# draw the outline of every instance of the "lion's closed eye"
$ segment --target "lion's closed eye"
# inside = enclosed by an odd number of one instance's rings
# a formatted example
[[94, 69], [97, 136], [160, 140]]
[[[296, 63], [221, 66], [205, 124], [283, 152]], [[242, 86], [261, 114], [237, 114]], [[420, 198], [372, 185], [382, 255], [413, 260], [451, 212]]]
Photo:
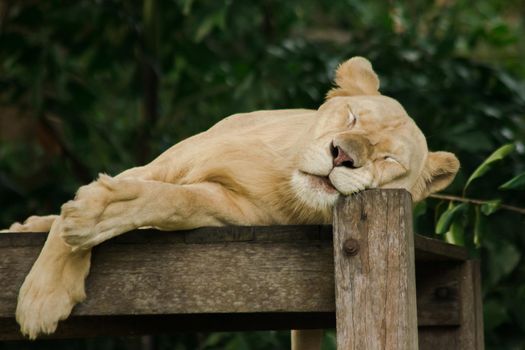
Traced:
[[378, 159], [375, 163], [375, 172], [374, 176], [376, 180], [378, 185], [383, 185], [387, 184], [392, 181], [407, 173], [407, 169], [394, 157], [389, 155], [387, 155]]
[[357, 113], [356, 115], [348, 105], [347, 110], [347, 123], [349, 128], [353, 128], [356, 125], [357, 121]]

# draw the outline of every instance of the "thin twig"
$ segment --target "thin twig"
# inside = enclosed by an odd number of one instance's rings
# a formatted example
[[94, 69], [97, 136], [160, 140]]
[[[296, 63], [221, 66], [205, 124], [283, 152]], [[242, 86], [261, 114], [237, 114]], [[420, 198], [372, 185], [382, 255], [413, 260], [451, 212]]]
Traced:
[[[434, 194], [429, 197], [433, 198], [454, 201], [467, 203], [478, 204], [485, 204], [489, 202], [488, 200], [474, 199], [456, 196], [452, 195], [440, 194]], [[525, 214], [525, 208], [522, 208], [510, 205], [502, 204], [500, 204], [499, 207], [507, 210], [517, 212], [521, 214]]]

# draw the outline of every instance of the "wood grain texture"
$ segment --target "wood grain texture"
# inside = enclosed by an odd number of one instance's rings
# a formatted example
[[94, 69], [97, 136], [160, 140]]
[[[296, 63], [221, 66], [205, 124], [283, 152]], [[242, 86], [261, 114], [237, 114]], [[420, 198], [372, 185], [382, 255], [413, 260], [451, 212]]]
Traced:
[[[414, 248], [412, 226], [412, 205], [410, 196], [407, 192], [399, 190], [369, 190], [343, 200], [339, 202], [334, 212], [334, 259], [335, 263], [337, 347], [344, 350], [377, 349], [401, 350], [418, 349], [416, 301]], [[359, 249], [356, 255], [351, 256], [343, 249], [348, 240], [358, 241]]]
[[428, 327], [420, 327], [418, 332], [419, 350], [477, 350], [473, 348], [460, 348], [458, 342], [458, 326], [430, 326]]
[[[168, 311], [186, 313], [209, 312], [239, 312], [231, 297], [221, 291], [210, 296], [209, 288], [221, 284], [235, 289], [248, 287], [250, 279], [255, 279], [259, 285], [257, 293], [244, 306], [246, 312], [267, 312], [278, 309], [282, 312], [292, 311], [292, 307], [307, 312], [334, 312], [332, 232], [330, 226], [286, 226], [282, 227], [241, 227], [207, 228], [184, 232], [162, 232], [150, 230], [135, 231], [102, 244], [94, 250], [92, 270], [87, 283], [88, 300], [74, 310], [73, 316], [89, 316], [168, 313]], [[0, 318], [13, 318], [18, 290], [44, 242], [45, 234], [40, 233], [0, 234]], [[434, 272], [424, 260], [417, 285], [424, 287], [418, 293], [418, 298], [423, 301], [418, 309], [420, 325], [459, 324], [458, 303], [435, 303], [435, 289], [441, 287], [440, 279], [433, 278]], [[287, 287], [293, 295], [309, 295], [306, 302], [295, 301], [285, 307], [279, 298]], [[260, 287], [264, 279], [272, 278], [279, 273], [281, 279], [271, 280], [267, 287]], [[161, 300], [172, 298], [186, 298], [182, 304]], [[204, 298], [198, 293], [205, 293], [209, 305], [199, 305], [198, 300]], [[201, 274], [196, 279], [188, 275], [191, 269]], [[162, 310], [155, 309], [156, 303], [165, 305]], [[282, 285], [275, 283], [283, 279], [288, 281]], [[270, 305], [275, 299], [280, 303], [275, 306]], [[182, 293], [191, 295], [187, 299]]]
[[460, 325], [461, 302], [459, 292], [460, 281], [462, 277], [460, 267], [463, 263], [437, 261], [431, 262], [423, 261], [416, 264], [416, 280], [418, 319], [418, 326], [456, 326]]
[[461, 267], [461, 277], [459, 290], [460, 294], [459, 298], [463, 301], [460, 310], [460, 324], [458, 338], [459, 349], [469, 349], [484, 350], [483, 323], [483, 317], [481, 301], [480, 272], [479, 261], [466, 261]]
[[[335, 324], [335, 304], [332, 226], [271, 226], [265, 227], [238, 227], [204, 228], [190, 231], [162, 232], [151, 230], [134, 231], [106, 242], [94, 249], [92, 271], [87, 282], [87, 300], [75, 309], [71, 318], [61, 323], [53, 338], [111, 335], [158, 334], [189, 330], [218, 330], [297, 329], [333, 328]], [[471, 298], [467, 287], [460, 292], [462, 273], [468, 271], [462, 268], [467, 256], [464, 249], [424, 237], [416, 236], [418, 322], [428, 341], [432, 342], [432, 329], [445, 329], [453, 334], [456, 342], [461, 323], [466, 321], [462, 298]], [[0, 233], [0, 340], [21, 339], [14, 317], [18, 290], [45, 241], [46, 235], [42, 233]], [[482, 342], [480, 300], [477, 293], [476, 319], [478, 343]], [[479, 274], [473, 280], [471, 290], [479, 289]], [[370, 203], [368, 208], [372, 211], [381, 209]], [[443, 295], [443, 287], [449, 288], [449, 294]]]
[[438, 240], [415, 234], [414, 239], [414, 244], [416, 249], [415, 254], [417, 261], [464, 261], [469, 259], [468, 251], [464, 248], [460, 246], [454, 245]]

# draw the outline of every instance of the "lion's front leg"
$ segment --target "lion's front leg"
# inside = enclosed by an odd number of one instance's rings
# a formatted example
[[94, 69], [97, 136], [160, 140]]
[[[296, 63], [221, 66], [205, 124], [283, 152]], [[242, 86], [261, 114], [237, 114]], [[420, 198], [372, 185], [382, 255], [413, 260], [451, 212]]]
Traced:
[[[90, 184], [80, 187], [74, 199], [64, 204], [61, 211], [62, 225], [61, 235], [65, 242], [75, 249], [80, 248], [87, 249], [103, 241], [100, 237], [97, 226], [107, 214], [108, 210], [113, 207], [118, 203], [124, 203], [131, 202], [140, 196], [140, 188], [132, 185], [123, 185], [123, 182], [107, 175], [101, 174], [98, 179]], [[133, 220], [129, 221], [122, 220], [118, 226], [127, 230], [134, 229]], [[94, 238], [99, 236], [99, 240]]]
[[85, 299], [84, 280], [89, 271], [90, 261], [90, 251], [86, 250], [73, 253], [70, 247], [65, 244], [60, 236], [62, 223], [60, 217], [54, 221], [45, 244], [39, 256], [28, 275], [27, 275], [19, 293], [16, 318], [21, 327], [21, 332], [33, 339], [42, 333], [53, 333], [57, 326], [58, 321], [67, 318], [75, 304]]
[[[132, 178], [113, 178], [103, 175], [95, 182], [80, 189], [75, 199], [65, 204], [62, 208], [63, 229], [62, 238], [75, 249], [88, 249], [106, 240], [131, 230], [142, 227], [153, 227], [163, 230], [179, 230], [205, 226], [220, 226], [226, 224], [255, 224], [257, 218], [247, 216], [248, 210], [240, 211], [238, 203], [242, 198], [235, 197], [220, 185], [211, 183], [202, 183], [187, 185], [182, 185]], [[248, 203], [242, 207], [248, 207]]]

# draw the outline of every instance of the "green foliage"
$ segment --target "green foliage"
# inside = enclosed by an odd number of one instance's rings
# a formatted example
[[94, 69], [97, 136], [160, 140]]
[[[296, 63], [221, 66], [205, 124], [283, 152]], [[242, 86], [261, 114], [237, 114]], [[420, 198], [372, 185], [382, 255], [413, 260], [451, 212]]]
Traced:
[[493, 200], [487, 201], [485, 203], [481, 204], [481, 212], [486, 215], [488, 216], [492, 214], [497, 211], [500, 207], [501, 203], [501, 199], [497, 199]]
[[525, 173], [521, 173], [515, 177], [505, 183], [498, 188], [504, 190], [517, 189], [525, 189]]
[[[525, 214], [525, 208], [509, 206], [502, 203], [502, 196], [497, 196], [501, 198], [489, 200], [481, 200], [462, 197], [454, 197], [449, 201], [448, 209], [441, 214], [436, 224], [436, 234], [445, 234], [445, 240], [451, 243], [466, 246], [472, 248], [472, 254], [482, 254], [484, 271], [483, 280], [485, 297], [484, 302], [484, 311], [485, 329], [489, 343], [493, 342], [494, 346], [501, 344], [500, 334], [507, 334], [509, 330], [508, 326], [517, 327], [523, 330], [523, 314], [516, 311], [516, 307], [523, 312], [521, 305], [523, 294], [516, 298], [513, 291], [522, 292], [525, 288], [525, 284], [522, 278], [523, 272], [518, 267], [523, 255], [523, 241], [521, 237], [517, 240], [507, 235], [519, 232], [519, 221], [509, 227], [516, 232], [508, 231], [503, 227], [499, 229], [489, 228], [489, 216], [493, 217], [501, 209], [521, 214], [520, 222]], [[495, 168], [494, 163], [503, 159], [513, 150], [514, 145], [504, 145], [494, 152], [476, 168], [465, 184], [463, 194], [472, 180], [483, 177]], [[518, 189], [522, 184], [523, 173], [504, 183], [499, 189]], [[519, 337], [515, 337], [511, 330], [512, 340], [505, 343], [511, 348], [523, 344]], [[464, 202], [455, 206], [454, 201]], [[508, 294], [512, 294], [512, 298], [508, 298]], [[511, 285], [517, 282], [518, 286]]]
[[490, 155], [472, 174], [468, 179], [464, 187], [464, 193], [471, 182], [476, 179], [482, 176], [492, 168], [497, 161], [504, 159], [508, 155], [514, 150], [514, 144], [508, 144], [499, 148]]
[[468, 208], [468, 204], [462, 203], [456, 206], [450, 201], [449, 207], [441, 216], [439, 220], [436, 225], [436, 231], [435, 229], [436, 234], [441, 234], [446, 233], [450, 226], [452, 222]]
[[[480, 200], [463, 204], [434, 198], [416, 206], [415, 230], [468, 247], [474, 255], [482, 258], [487, 350], [525, 348], [525, 291], [523, 215], [507, 208], [524, 204], [525, 136], [525, 40], [522, 1], [514, 0], [389, 2], [348, 0], [324, 1], [305, 0], [248, 2], [236, 0], [201, 2], [190, 0], [149, 0], [133, 2], [119, 0], [62, 2], [55, 0], [43, 2], [8, 2], [0, 7], [0, 223], [2, 227], [33, 214], [56, 213], [78, 186], [87, 182], [101, 171], [113, 174], [149, 160], [179, 140], [205, 129], [228, 114], [266, 108], [315, 108], [321, 104], [331, 82], [333, 70], [340, 61], [357, 54], [370, 58], [380, 76], [382, 92], [399, 100], [426, 134], [430, 149], [454, 151], [462, 163], [461, 171], [446, 193], [461, 196], [468, 185], [468, 198]], [[288, 334], [275, 332], [250, 334], [184, 335], [157, 339], [157, 349], [235, 348], [266, 349], [287, 348]], [[515, 145], [515, 152], [509, 153], [510, 145], [499, 149], [499, 162], [486, 160], [495, 149], [508, 144]], [[333, 332], [325, 338], [327, 349], [334, 348]], [[103, 346], [108, 349], [124, 348], [118, 341]], [[74, 344], [80, 348], [97, 346]]]

